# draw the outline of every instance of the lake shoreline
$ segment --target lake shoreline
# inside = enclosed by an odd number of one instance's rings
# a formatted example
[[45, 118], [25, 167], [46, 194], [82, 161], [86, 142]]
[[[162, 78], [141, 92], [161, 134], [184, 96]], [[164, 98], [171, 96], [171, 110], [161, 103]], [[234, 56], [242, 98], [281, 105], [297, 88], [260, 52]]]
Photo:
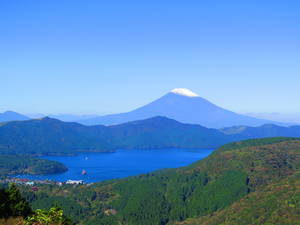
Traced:
[[[86, 183], [91, 183], [134, 176], [163, 169], [174, 168], [185, 166], [202, 159], [211, 154], [216, 149], [194, 149], [190, 148], [186, 149], [179, 149], [172, 148], [168, 149], [140, 149], [136, 150], [120, 149], [113, 152], [83, 152], [75, 155], [61, 156], [40, 156], [39, 159], [45, 159], [57, 162], [62, 163], [69, 169], [66, 172], [55, 174], [38, 175], [24, 174], [19, 174], [12, 177], [22, 178], [32, 180], [48, 180], [60, 182], [65, 182], [68, 180], [82, 180]], [[82, 174], [83, 171], [87, 171], [85, 175]]]

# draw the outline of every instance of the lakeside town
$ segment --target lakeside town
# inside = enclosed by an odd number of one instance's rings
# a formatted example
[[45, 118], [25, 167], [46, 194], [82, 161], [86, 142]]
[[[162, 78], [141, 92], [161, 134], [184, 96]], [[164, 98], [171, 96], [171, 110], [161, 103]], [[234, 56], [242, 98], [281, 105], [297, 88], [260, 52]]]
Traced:
[[81, 185], [85, 184], [87, 185], [91, 185], [91, 183], [87, 184], [82, 180], [68, 180], [64, 182], [55, 181], [49, 180], [32, 180], [24, 178], [6, 177], [0, 180], [0, 184], [5, 184], [14, 183], [20, 185], [22, 185], [31, 186], [32, 191], [38, 191], [38, 189], [37, 185], [55, 185], [59, 186], [66, 185]]

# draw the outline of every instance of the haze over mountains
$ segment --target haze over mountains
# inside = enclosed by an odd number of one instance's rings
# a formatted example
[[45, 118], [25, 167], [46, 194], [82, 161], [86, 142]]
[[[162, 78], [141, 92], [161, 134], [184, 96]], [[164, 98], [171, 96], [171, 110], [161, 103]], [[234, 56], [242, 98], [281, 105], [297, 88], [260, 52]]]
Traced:
[[196, 124], [211, 128], [219, 128], [239, 125], [252, 126], [259, 126], [268, 123], [277, 123], [272, 121], [256, 118], [235, 113], [217, 106], [188, 89], [182, 88], [176, 88], [160, 98], [146, 105], [132, 111], [124, 113], [102, 116], [86, 120], [77, 121], [85, 125], [98, 125], [96, 124], [110, 125], [123, 123], [131, 121], [140, 120], [157, 116], [164, 116], [178, 121], [183, 123]]
[[19, 121], [21, 121], [33, 119], [38, 119], [46, 117], [50, 117], [56, 119], [66, 122], [74, 122], [82, 120], [90, 119], [98, 116], [100, 116], [95, 114], [85, 115], [63, 114], [40, 114], [42, 113], [26, 114], [26, 115], [12, 111], [6, 111], [2, 113], [0, 113], [0, 122]]
[[0, 122], [17, 121], [29, 120], [30, 118], [24, 115], [11, 111], [5, 111], [7, 112], [0, 113]]
[[33, 114], [29, 114], [28, 116], [33, 119], [44, 118], [44, 117], [48, 117], [60, 120], [66, 122], [74, 122], [78, 121], [83, 120], [94, 118], [100, 115], [91, 114], [89, 115], [84, 115], [66, 114]]
[[57, 114], [44, 115], [42, 114], [33, 114], [28, 117], [24, 115], [10, 111], [0, 114], [0, 122], [29, 120], [31, 118], [41, 118], [46, 116], [67, 122], [77, 122], [86, 125], [115, 125], [138, 120], [142, 120], [153, 117], [161, 116], [176, 120], [183, 123], [196, 124], [210, 128], [220, 128], [236, 126], [260, 126], [264, 124], [274, 124], [283, 126], [292, 125], [287, 123], [278, 122], [262, 119], [240, 114], [227, 110], [216, 105], [201, 97], [190, 90], [183, 88], [177, 88], [158, 99], [150, 103], [129, 112], [102, 116], [98, 116], [93, 114], [87, 115]]
[[238, 139], [249, 139], [256, 138], [277, 137], [300, 137], [300, 126], [293, 126], [285, 127], [272, 124], [266, 124], [258, 127], [240, 126], [231, 127], [220, 129], [224, 134], [226, 134], [234, 136]]

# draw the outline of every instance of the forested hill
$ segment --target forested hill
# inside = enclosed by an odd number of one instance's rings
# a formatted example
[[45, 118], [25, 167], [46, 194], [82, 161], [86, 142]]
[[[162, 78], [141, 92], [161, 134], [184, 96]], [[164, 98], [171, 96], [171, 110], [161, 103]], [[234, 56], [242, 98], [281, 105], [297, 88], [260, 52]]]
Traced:
[[286, 178], [279, 182], [274, 182], [266, 186], [260, 191], [254, 192], [247, 195], [230, 206], [224, 209], [208, 215], [197, 218], [191, 218], [184, 221], [176, 223], [178, 225], [197, 225], [201, 224], [210, 225], [248, 225], [253, 224], [262, 225], [276, 224], [292, 225], [299, 224], [300, 220], [300, 172]]
[[38, 192], [33, 193], [28, 190], [23, 190], [34, 208], [49, 208], [53, 202], [62, 206], [64, 210], [73, 220], [83, 224], [115, 225], [120, 224], [134, 225], [139, 224], [147, 225], [182, 224], [226, 224], [230, 225], [263, 224], [280, 224], [293, 225], [299, 223], [300, 207], [299, 177], [300, 167], [300, 139], [286, 138], [271, 138], [246, 141], [225, 145], [217, 150], [207, 158], [184, 168], [164, 170], [125, 179], [103, 182], [88, 186], [81, 186], [77, 187], [63, 186], [42, 187]]
[[283, 136], [288, 137], [300, 137], [300, 126], [296, 126], [285, 127], [272, 124], [267, 124], [258, 127], [238, 126], [221, 129], [222, 132], [226, 134], [233, 135], [242, 139], [253, 138], [277, 137]]
[[[249, 157], [249, 163], [244, 159], [240, 164], [242, 170], [245, 170], [245, 164], [248, 163], [249, 184], [251, 192], [229, 206], [207, 215], [202, 215], [198, 218], [190, 218], [182, 222], [177, 222], [176, 225], [196, 225], [200, 224], [211, 225], [244, 225], [255, 224], [259, 225], [278, 224], [290, 225], [299, 224], [300, 220], [300, 139], [272, 138], [274, 139], [267, 139], [251, 140], [243, 142], [229, 144], [222, 147], [215, 153], [219, 155], [218, 151], [222, 152], [227, 157], [233, 154], [245, 155]], [[262, 158], [256, 161], [253, 157], [253, 153]], [[236, 157], [232, 163], [236, 163]]]
[[35, 154], [75, 154], [80, 151], [113, 151], [120, 148], [129, 149], [147, 149], [170, 148], [215, 148], [227, 143], [234, 141], [253, 138], [283, 136], [288, 137], [300, 137], [300, 127], [295, 126], [291, 127], [281, 127], [273, 125], [266, 125], [261, 127], [251, 128], [230, 128], [219, 130], [206, 128], [200, 125], [184, 124], [168, 118], [159, 116], [144, 120], [136, 121], [114, 126], [86, 126], [76, 123], [68, 122], [64, 122], [54, 119], [48, 118], [4, 123], [0, 124], [0, 153]]
[[231, 141], [232, 137], [225, 135], [221, 132], [215, 129], [211, 129], [198, 125], [184, 124], [169, 118], [157, 116], [149, 119], [131, 122], [113, 126], [108, 126], [111, 136], [112, 143], [116, 143], [119, 148], [125, 148], [130, 149], [135, 148], [139, 149], [140, 148], [214, 148]]
[[4, 153], [51, 154], [74, 154], [75, 152], [80, 150], [91, 151], [95, 150], [100, 151], [107, 151], [113, 148], [105, 142], [105, 135], [101, 135], [108, 129], [104, 126], [88, 127], [75, 123], [68, 123], [46, 117], [45, 118], [32, 120], [3, 123], [0, 127], [0, 152]]
[[24, 174], [50, 174], [59, 173], [67, 171], [67, 168], [61, 163], [54, 161], [44, 159], [36, 158], [31, 156], [25, 155], [15, 155], [12, 154], [8, 155], [1, 155], [0, 158], [0, 175]]
[[188, 125], [163, 117], [157, 117], [116, 126], [107, 127], [99, 125], [95, 126], [86, 126], [76, 123], [64, 122], [46, 117], [41, 119], [4, 123], [0, 125], [0, 152], [5, 153], [19, 153], [42, 154], [73, 154], [79, 151], [111, 151], [120, 148], [126, 148], [130, 149], [135, 148], [214, 148], [230, 141], [232, 138], [217, 130], [207, 128], [197, 125]]

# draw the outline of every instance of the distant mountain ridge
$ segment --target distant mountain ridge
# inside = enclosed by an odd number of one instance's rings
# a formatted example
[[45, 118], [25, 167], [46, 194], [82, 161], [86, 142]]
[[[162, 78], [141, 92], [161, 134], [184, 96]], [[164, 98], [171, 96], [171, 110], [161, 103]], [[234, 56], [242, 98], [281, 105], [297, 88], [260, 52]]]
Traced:
[[215, 129], [211, 129], [198, 125], [184, 124], [172, 119], [160, 116], [149, 118], [149, 119], [130, 122], [118, 125], [108, 126], [113, 137], [117, 137], [114, 140], [120, 148], [130, 148], [128, 149], [137, 148], [177, 148], [214, 148], [218, 146], [222, 143], [226, 143], [230, 142], [232, 138]]
[[80, 150], [91, 151], [95, 149], [98, 151], [110, 151], [111, 147], [106, 144], [105, 137], [101, 135], [106, 128], [105, 126], [97, 126], [97, 129], [87, 127], [76, 123], [64, 122], [46, 117], [45, 118], [11, 122], [0, 124], [0, 153], [15, 153], [38, 154], [73, 154]]
[[27, 116], [14, 112], [10, 111], [0, 114], [0, 122], [18, 121], [27, 120], [31, 118], [41, 118], [46, 116], [66, 122], [77, 122], [84, 125], [115, 125], [139, 120], [143, 120], [157, 116], [161, 116], [176, 120], [182, 123], [193, 124], [197, 124], [205, 127], [218, 129], [226, 127], [239, 126], [260, 126], [264, 124], [274, 124], [282, 126], [287, 126], [294, 125], [291, 123], [285, 123], [261, 119], [236, 113], [220, 107], [201, 97], [197, 94], [188, 89], [182, 88], [175, 88], [168, 93], [156, 100], [150, 103], [129, 112], [100, 116], [92, 114], [86, 115], [60, 114], [51, 114], [47, 115], [39, 114], [31, 114]]
[[245, 128], [238, 132], [233, 132], [229, 133], [224, 130], [219, 130], [205, 127], [198, 125], [184, 124], [169, 118], [158, 116], [149, 119], [125, 123], [120, 125], [108, 126], [99, 125], [95, 126], [85, 126], [81, 124], [73, 122], [64, 122], [47, 117], [40, 119], [36, 119], [24, 121], [9, 122], [0, 124], [0, 153], [5, 154], [13, 153], [16, 154], [40, 154], [44, 155], [51, 154], [75, 154], [81, 151], [99, 151], [113, 151], [117, 149], [148, 149], [171, 148], [214, 148], [233, 141], [262, 137], [274, 137], [278, 136], [293, 137], [300, 137], [300, 126], [284, 127], [267, 125], [255, 128]]
[[48, 117], [60, 120], [66, 122], [74, 122], [82, 120], [84, 120], [92, 118], [99, 116], [94, 114], [88, 115], [84, 115], [66, 114], [28, 114], [29, 117], [33, 119], [44, 118], [44, 117]]
[[65, 114], [51, 114], [47, 116], [49, 117], [60, 120], [66, 122], [74, 122], [82, 120], [90, 119], [95, 117], [99, 115], [81, 115]]
[[17, 121], [29, 120], [30, 118], [26, 116], [19, 113], [17, 113], [13, 111], [6, 111], [2, 113], [0, 113], [0, 122]]
[[100, 124], [105, 125], [114, 125], [137, 120], [141, 120], [157, 116], [164, 116], [178, 121], [183, 123], [196, 124], [211, 128], [220, 128], [238, 125], [255, 126], [259, 126], [268, 123], [272, 123], [281, 124], [276, 122], [260, 119], [235, 113], [217, 106], [205, 99], [200, 97], [190, 90], [182, 88], [177, 88], [158, 99], [146, 105], [129, 112], [125, 113], [107, 115], [79, 121], [78, 122], [85, 125], [96, 125]]
[[111, 151], [121, 148], [129, 149], [140, 148], [152, 149], [159, 148], [213, 148], [229, 142], [231, 138], [217, 130], [207, 128], [197, 125], [193, 125], [183, 124], [171, 119], [160, 117], [151, 118], [143, 121], [138, 121], [121, 125], [108, 127], [100, 125], [94, 126], [86, 126], [73, 122], [64, 122], [47, 117], [44, 118], [25, 121], [12, 122], [0, 124], [0, 153], [18, 153], [41, 154], [75, 154], [80, 151]]
[[272, 124], [266, 124], [258, 127], [238, 126], [220, 129], [223, 133], [230, 135], [232, 135], [242, 138], [240, 139], [255, 138], [277, 137], [281, 136], [290, 137], [300, 137], [300, 126], [296, 126], [284, 127]]

